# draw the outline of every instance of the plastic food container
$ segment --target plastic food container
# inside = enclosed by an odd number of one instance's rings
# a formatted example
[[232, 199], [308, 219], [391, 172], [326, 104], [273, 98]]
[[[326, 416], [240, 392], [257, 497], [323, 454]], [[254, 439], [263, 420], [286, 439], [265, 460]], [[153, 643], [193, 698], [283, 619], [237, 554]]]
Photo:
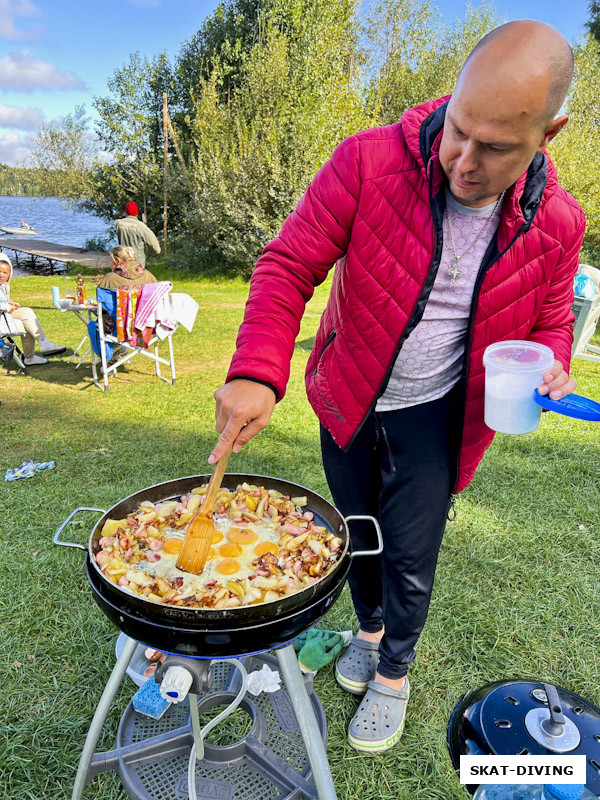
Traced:
[[[144, 656], [147, 646], [139, 643], [126, 670], [127, 673], [136, 686], [140, 687], [145, 683], [147, 679], [144, 675], [144, 671], [153, 663]], [[123, 647], [128, 637], [122, 632], [118, 638], [115, 647], [115, 655], [117, 659], [120, 655]]]
[[485, 369], [485, 406], [484, 419], [487, 426], [498, 432], [510, 434], [524, 434], [532, 432], [538, 428], [542, 409], [534, 400], [534, 390], [543, 383], [543, 376], [552, 366], [555, 359], [552, 350], [544, 345], [530, 342], [509, 340], [490, 345], [485, 351], [483, 358]]

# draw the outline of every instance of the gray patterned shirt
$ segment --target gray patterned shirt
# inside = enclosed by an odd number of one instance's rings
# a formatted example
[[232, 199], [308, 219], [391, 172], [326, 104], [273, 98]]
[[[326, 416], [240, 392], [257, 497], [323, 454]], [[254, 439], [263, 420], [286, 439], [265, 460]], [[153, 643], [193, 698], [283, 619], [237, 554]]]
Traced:
[[391, 376], [385, 391], [376, 404], [376, 411], [387, 411], [413, 406], [441, 398], [457, 383], [460, 377], [467, 325], [475, 282], [481, 262], [500, 220], [502, 204], [497, 207], [494, 218], [487, 222], [496, 203], [482, 208], [472, 208], [462, 205], [448, 191], [447, 200], [457, 254], [461, 256], [487, 224], [487, 229], [470, 253], [460, 259], [459, 266], [462, 273], [453, 286], [448, 271], [454, 263], [446, 214], [443, 220], [443, 247], [440, 265], [422, 318], [403, 345], [394, 365]]

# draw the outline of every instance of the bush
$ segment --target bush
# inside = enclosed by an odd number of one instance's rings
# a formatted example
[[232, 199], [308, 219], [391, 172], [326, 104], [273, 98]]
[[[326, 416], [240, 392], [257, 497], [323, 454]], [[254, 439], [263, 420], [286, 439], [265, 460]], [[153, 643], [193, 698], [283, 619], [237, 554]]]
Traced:
[[104, 252], [108, 252], [116, 243], [112, 232], [108, 232], [104, 235], [99, 235], [85, 239], [84, 247], [86, 250], [90, 250]]

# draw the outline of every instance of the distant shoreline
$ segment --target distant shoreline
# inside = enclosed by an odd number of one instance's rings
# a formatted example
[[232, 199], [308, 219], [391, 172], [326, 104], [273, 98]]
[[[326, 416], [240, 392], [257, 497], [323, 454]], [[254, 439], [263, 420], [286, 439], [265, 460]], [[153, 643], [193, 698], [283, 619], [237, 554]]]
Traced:
[[23, 193], [19, 194], [13, 194], [15, 193], [6, 194], [0, 191], [0, 197], [5, 197], [39, 199], [48, 199], [52, 198], [60, 200], [64, 200], [68, 198], [61, 197], [57, 197], [56, 195], [28, 194]]

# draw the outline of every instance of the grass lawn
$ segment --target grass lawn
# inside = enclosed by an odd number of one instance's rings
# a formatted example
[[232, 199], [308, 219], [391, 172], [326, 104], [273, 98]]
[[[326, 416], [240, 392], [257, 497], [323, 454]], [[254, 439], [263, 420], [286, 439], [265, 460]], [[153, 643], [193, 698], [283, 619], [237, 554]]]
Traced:
[[[0, 679], [4, 704], [0, 738], [0, 797], [15, 800], [65, 800], [70, 794], [84, 738], [113, 663], [117, 632], [94, 604], [85, 576], [83, 552], [52, 546], [52, 535], [69, 512], [79, 506], [107, 507], [142, 487], [181, 476], [209, 471], [206, 461], [215, 441], [213, 391], [224, 379], [246, 297], [247, 285], [236, 281], [212, 282], [177, 280], [177, 290], [191, 293], [201, 305], [193, 334], [180, 330], [174, 337], [178, 378], [174, 389], [154, 378], [150, 361], [137, 358], [113, 380], [108, 395], [93, 386], [89, 364], [76, 371], [64, 355], [24, 376], [0, 369], [1, 472], [26, 460], [57, 460], [57, 468], [26, 480], [0, 484], [0, 612], [3, 623], [0, 641]], [[525, 676], [555, 682], [600, 705], [600, 522], [600, 428], [547, 413], [538, 432], [524, 437], [497, 436], [472, 485], [459, 497], [457, 521], [449, 523], [441, 554], [431, 613], [411, 672], [412, 694], [403, 742], [383, 757], [360, 756], [346, 743], [346, 728], [358, 701], [336, 686], [331, 666], [319, 672], [315, 683], [329, 722], [329, 757], [339, 799], [456, 800], [467, 797], [452, 768], [445, 744], [447, 719], [462, 694], [492, 680]], [[231, 460], [230, 470], [279, 476], [328, 495], [319, 455], [318, 426], [305, 398], [303, 372], [329, 285], [321, 287], [308, 307], [294, 356], [289, 394], [276, 410], [270, 427]], [[13, 298], [35, 309], [50, 339], [75, 348], [84, 331], [75, 315], [52, 309], [49, 288], [58, 283], [62, 294], [74, 287], [74, 278], [23, 277], [13, 280]], [[577, 360], [572, 368], [581, 394], [600, 399], [600, 366]], [[104, 730], [100, 748], [113, 748], [118, 720], [135, 687], [126, 679]], [[85, 798], [126, 800], [118, 778], [105, 772], [86, 789]], [[322, 625], [340, 630], [356, 626], [347, 588]], [[66, 538], [86, 544], [95, 515], [87, 514], [67, 529]]]

